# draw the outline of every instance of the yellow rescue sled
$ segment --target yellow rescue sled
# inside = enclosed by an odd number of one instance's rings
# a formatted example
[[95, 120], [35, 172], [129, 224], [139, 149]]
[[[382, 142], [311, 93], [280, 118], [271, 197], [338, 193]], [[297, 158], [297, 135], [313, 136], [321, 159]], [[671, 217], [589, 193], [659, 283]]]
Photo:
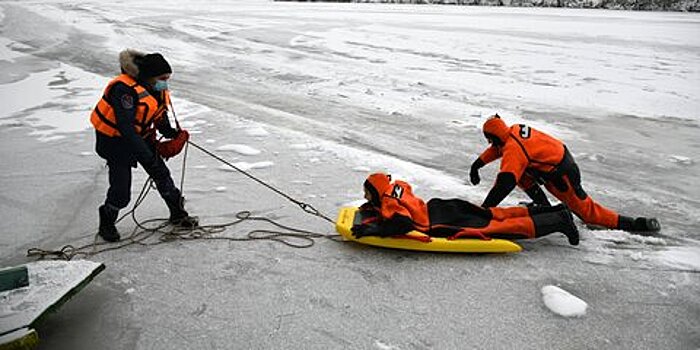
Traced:
[[422, 251], [464, 253], [513, 253], [522, 251], [521, 246], [511, 241], [502, 239], [493, 239], [487, 240], [468, 238], [463, 238], [452, 240], [445, 238], [430, 237], [418, 231], [411, 231], [405, 237], [383, 237], [369, 236], [357, 238], [352, 235], [351, 229], [353, 225], [360, 224], [362, 220], [357, 207], [344, 207], [340, 210], [336, 224], [336, 230], [347, 240], [353, 241], [364, 244], [387, 248]]

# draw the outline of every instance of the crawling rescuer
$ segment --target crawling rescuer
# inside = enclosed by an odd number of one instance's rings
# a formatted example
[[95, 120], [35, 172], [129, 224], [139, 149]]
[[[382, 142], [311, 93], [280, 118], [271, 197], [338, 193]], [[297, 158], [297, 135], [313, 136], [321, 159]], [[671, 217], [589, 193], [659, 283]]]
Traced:
[[556, 232], [561, 232], [566, 235], [570, 244], [575, 245], [579, 244], [579, 235], [570, 212], [564, 205], [549, 207], [538, 206], [530, 208], [522, 207], [484, 208], [460, 199], [430, 199], [427, 204], [420, 198], [413, 194], [411, 186], [406, 182], [397, 180], [392, 183], [390, 174], [374, 173], [369, 176], [364, 183], [365, 198], [368, 202], [361, 206], [361, 210], [375, 212], [376, 216], [368, 215], [371, 219], [352, 227], [353, 235], [358, 238], [366, 236], [401, 236], [415, 229], [433, 237], [461, 238], [533, 238], [541, 237]]
[[490, 145], [472, 164], [470, 174], [471, 183], [476, 185], [480, 182], [479, 169], [492, 161], [501, 158], [500, 169], [494, 185], [481, 205], [487, 208], [497, 206], [517, 185], [538, 205], [550, 206], [546, 195], [538, 184], [543, 184], [548, 191], [565, 204], [583, 221], [588, 224], [608, 228], [640, 233], [652, 233], [660, 231], [660, 224], [656, 218], [639, 217], [635, 218], [621, 215], [603, 206], [592, 199], [582, 187], [579, 168], [573, 157], [563, 142], [545, 133], [524, 124], [508, 125], [496, 114], [488, 119], [483, 126], [483, 132]]
[[[195, 227], [198, 223], [197, 218], [188, 215], [183, 206], [184, 201], [180, 191], [175, 185], [163, 159], [176, 155], [189, 138], [186, 130], [172, 127], [168, 120], [167, 111], [170, 100], [167, 82], [172, 72], [171, 67], [161, 54], [156, 53], [146, 54], [130, 49], [121, 52], [119, 58], [122, 73], [109, 82], [91, 115], [91, 122], [96, 130], [96, 153], [106, 160], [109, 172], [109, 187], [104, 204], [99, 207], [99, 235], [107, 241], [113, 242], [121, 240], [115, 225], [119, 210], [127, 206], [130, 200], [131, 182], [131, 168], [140, 164], [153, 180], [160, 194], [170, 211], [170, 224], [186, 227]], [[156, 129], [165, 137], [173, 141], [161, 143], [156, 140]]]

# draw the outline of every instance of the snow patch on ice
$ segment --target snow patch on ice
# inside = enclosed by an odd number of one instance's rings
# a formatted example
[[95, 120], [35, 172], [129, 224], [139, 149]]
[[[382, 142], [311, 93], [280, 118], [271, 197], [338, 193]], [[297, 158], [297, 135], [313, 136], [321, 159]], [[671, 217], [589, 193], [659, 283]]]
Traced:
[[309, 186], [313, 184], [312, 181], [306, 180], [294, 180], [290, 182], [293, 184], [300, 184], [307, 185]]
[[669, 161], [673, 163], [685, 165], [689, 165], [693, 164], [693, 160], [691, 158], [684, 156], [676, 155], [672, 155], [669, 157]]
[[261, 151], [257, 149], [247, 145], [241, 144], [228, 144], [219, 147], [215, 150], [220, 151], [232, 151], [242, 155], [257, 155], [261, 153]]
[[653, 253], [653, 259], [671, 267], [682, 269], [689, 269], [700, 272], [700, 247], [672, 247], [667, 250]]
[[375, 340], [375, 344], [374, 344], [378, 349], [383, 350], [400, 350], [400, 348], [396, 346], [389, 344], [387, 344], [381, 341], [377, 340]]
[[288, 147], [291, 149], [298, 150], [316, 150], [320, 149], [320, 145], [313, 143], [299, 143], [297, 144], [292, 144]]
[[605, 160], [605, 158], [603, 155], [595, 153], [594, 154], [584, 153], [586, 152], [583, 152], [574, 154], [575, 159], [584, 159], [589, 160], [595, 162], [599, 162], [599, 163]]
[[[259, 162], [251, 163], [245, 162], [241, 162], [231, 163], [236, 167], [241, 170], [246, 170], [266, 168], [273, 166], [275, 162], [269, 161], [263, 161]], [[218, 168], [221, 170], [232, 172], [237, 170], [225, 165], [223, 165]]]
[[220, 187], [216, 187], [215, 190], [217, 192], [225, 192], [227, 189], [227, 187], [223, 186], [218, 186]]
[[[350, 164], [358, 164], [369, 172], [376, 172], [383, 171], [391, 174], [393, 179], [406, 181], [411, 184], [414, 190], [418, 189], [422, 186], [426, 186], [433, 191], [438, 191], [448, 193], [453, 196], [466, 197], [482, 198], [483, 194], [477, 192], [485, 190], [471, 186], [467, 186], [463, 180], [444, 173], [444, 172], [392, 157], [354, 148], [344, 145], [327, 141], [320, 141], [319, 147], [327, 152], [331, 153]], [[424, 198], [429, 198], [430, 194], [423, 192], [418, 195]]]
[[[15, 42], [3, 37], [0, 37], [0, 60], [5, 60], [13, 62], [15, 58], [23, 57], [23, 54], [13, 51], [10, 47], [18, 47], [18, 43]], [[0, 8], [0, 23], [2, 20], [2, 8]], [[20, 47], [25, 45], [20, 44]]]
[[216, 143], [216, 140], [211, 139], [207, 139], [206, 141], [205, 139], [205, 143], [210, 144]]
[[541, 290], [545, 306], [558, 315], [565, 317], [579, 317], [585, 315], [588, 304], [581, 299], [558, 287], [551, 285], [546, 285]]
[[207, 121], [203, 120], [189, 120], [185, 121], [181, 121], [180, 123], [182, 127], [187, 128], [193, 128], [199, 125], [207, 124]]
[[259, 137], [268, 136], [269, 132], [262, 127], [258, 126], [256, 127], [252, 127], [245, 130], [245, 133], [250, 136]]
[[591, 235], [597, 239], [615, 243], [638, 243], [648, 245], [663, 246], [667, 245], [667, 241], [662, 238], [651, 236], [644, 236], [633, 234], [626, 232], [618, 230], [602, 230], [596, 231]]
[[[36, 135], [46, 138], [58, 133], [68, 133], [80, 131], [90, 128], [89, 115], [90, 111], [99, 98], [100, 91], [104, 78], [64, 64], [59, 64], [57, 68], [30, 74], [24, 79], [11, 83], [0, 85], [0, 96], [13, 96], [3, 99], [3, 107], [0, 113], [0, 120], [11, 122], [12, 117], [21, 118], [33, 127], [37, 128]], [[32, 117], [24, 117], [23, 113], [30, 113]]]
[[370, 170], [372, 169], [366, 166], [357, 166], [351, 169], [355, 172], [362, 172], [364, 173], [372, 171]]

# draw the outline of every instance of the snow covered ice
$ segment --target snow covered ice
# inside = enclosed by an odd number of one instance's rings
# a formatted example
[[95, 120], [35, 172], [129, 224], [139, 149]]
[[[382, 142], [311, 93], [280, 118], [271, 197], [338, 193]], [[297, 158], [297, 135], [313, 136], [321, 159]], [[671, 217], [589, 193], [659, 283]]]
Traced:
[[[578, 349], [697, 349], [700, 344], [700, 193], [697, 151], [700, 147], [700, 17], [696, 14], [549, 9], [361, 4], [283, 3], [260, 1], [123, 1], [119, 2], [34, 0], [0, 2], [0, 252], [2, 267], [21, 264], [29, 247], [55, 248], [92, 242], [107, 184], [105, 165], [95, 154], [89, 115], [109, 79], [118, 73], [117, 52], [128, 47], [163, 53], [173, 66], [172, 91], [178, 118], [191, 133], [193, 141], [334, 218], [339, 206], [362, 203], [362, 182], [369, 171], [386, 171], [413, 184], [420, 197], [456, 197], [481, 202], [496, 174], [495, 164], [483, 169], [481, 186], [466, 185], [470, 163], [487, 144], [478, 128], [495, 111], [509, 123], [526, 123], [554, 134], [567, 143], [582, 169], [584, 187], [596, 200], [626, 215], [659, 217], [664, 229], [658, 237], [641, 237], [618, 231], [593, 231], [580, 224], [582, 243], [573, 248], [558, 234], [523, 244], [522, 254], [485, 256], [421, 254], [319, 240], [309, 249], [294, 249], [275, 242], [174, 242], [152, 247], [136, 246], [91, 257], [107, 265], [104, 272], [38, 329], [43, 349]], [[229, 222], [242, 210], [315, 232], [333, 234], [333, 225], [307, 214], [285, 199], [190, 147], [184, 187], [188, 210], [206, 224]], [[547, 310], [541, 291], [544, 286], [557, 286], [589, 304], [584, 318], [566, 319]], [[141, 220], [166, 216], [167, 210], [158, 196], [152, 193], [136, 213]], [[223, 233], [237, 238], [265, 224], [246, 222]], [[145, 179], [142, 169], [134, 170], [133, 199]], [[168, 161], [177, 183], [183, 156]], [[513, 205], [526, 198], [517, 190], [503, 203]], [[135, 225], [127, 219], [116, 226], [129, 233]]]

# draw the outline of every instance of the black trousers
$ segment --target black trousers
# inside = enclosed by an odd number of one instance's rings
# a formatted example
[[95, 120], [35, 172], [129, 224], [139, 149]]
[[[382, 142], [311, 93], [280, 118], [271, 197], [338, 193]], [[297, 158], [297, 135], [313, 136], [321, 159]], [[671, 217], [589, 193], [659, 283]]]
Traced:
[[[108, 168], [109, 186], [106, 197], [105, 204], [121, 209], [129, 205], [131, 194], [132, 170], [132, 166], [127, 163], [107, 161]], [[157, 159], [152, 166], [144, 167], [146, 171], [153, 179], [157, 189], [161, 196], [169, 207], [172, 205], [176, 206], [181, 196], [180, 192], [176, 187], [168, 169], [163, 159], [157, 156]]]

